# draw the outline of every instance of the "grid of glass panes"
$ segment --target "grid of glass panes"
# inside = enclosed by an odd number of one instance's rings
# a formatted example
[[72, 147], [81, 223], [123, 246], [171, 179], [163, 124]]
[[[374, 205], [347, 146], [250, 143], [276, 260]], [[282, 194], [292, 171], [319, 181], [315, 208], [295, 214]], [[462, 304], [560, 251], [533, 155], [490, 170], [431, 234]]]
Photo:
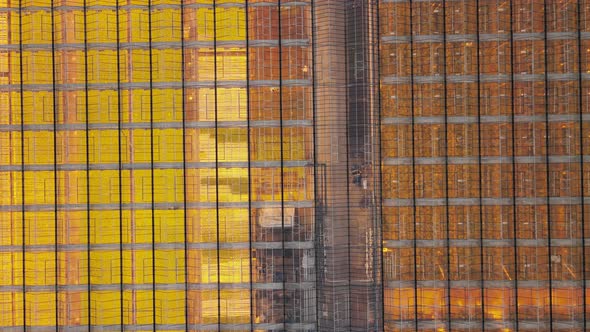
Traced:
[[315, 320], [313, 270], [306, 261], [313, 261], [313, 174], [309, 166], [313, 161], [311, 83], [311, 6], [309, 1], [283, 2], [272, 1], [204, 0], [182, 1], [24, 0], [0, 2], [0, 259], [0, 328], [94, 326], [109, 329], [169, 330], [240, 329], [284, 329], [287, 322], [294, 329], [309, 329]]
[[584, 285], [586, 270], [583, 265], [587, 209], [581, 199], [587, 195], [588, 173], [584, 155], [588, 153], [588, 59], [590, 3], [586, 1], [496, 0], [456, 0], [450, 1], [380, 1], [382, 104], [382, 142], [383, 152], [385, 325], [391, 331], [437, 330], [580, 330], [584, 329], [586, 305]]

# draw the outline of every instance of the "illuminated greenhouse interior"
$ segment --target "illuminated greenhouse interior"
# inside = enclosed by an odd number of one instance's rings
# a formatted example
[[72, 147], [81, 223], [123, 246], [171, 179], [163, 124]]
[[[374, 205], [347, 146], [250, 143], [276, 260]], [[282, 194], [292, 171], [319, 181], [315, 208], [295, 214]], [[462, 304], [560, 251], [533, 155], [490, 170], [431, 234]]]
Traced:
[[590, 312], [589, 274], [590, 158], [590, 0], [0, 0], [0, 331], [413, 331], [436, 332], [475, 331], [587, 331]]

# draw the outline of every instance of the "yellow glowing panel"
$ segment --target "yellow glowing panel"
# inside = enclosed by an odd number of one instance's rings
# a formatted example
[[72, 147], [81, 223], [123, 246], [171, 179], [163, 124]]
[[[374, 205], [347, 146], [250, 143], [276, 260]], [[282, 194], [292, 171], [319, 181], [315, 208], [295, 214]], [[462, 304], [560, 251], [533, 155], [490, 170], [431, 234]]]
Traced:
[[202, 49], [193, 60], [197, 63], [192, 67], [196, 67], [196, 71], [197, 75], [196, 80], [199, 81], [215, 81], [215, 61], [212, 49]]
[[25, 133], [24, 142], [25, 158], [24, 160], [26, 164], [52, 164], [54, 160], [54, 132], [48, 131], [26, 131]]
[[89, 187], [90, 203], [95, 204], [100, 204], [117, 203], [119, 200], [119, 172], [116, 170], [104, 170], [106, 171], [91, 170], [89, 173]]
[[218, 168], [219, 201], [226, 202], [244, 202], [248, 201], [248, 194], [249, 190], [248, 185], [248, 168]]
[[184, 273], [185, 261], [184, 254], [184, 250], [180, 249], [180, 250], [155, 250], [156, 274], [156, 283], [161, 284], [175, 284], [184, 283], [185, 278]]
[[[54, 106], [53, 93], [49, 91], [25, 91], [23, 97], [23, 102], [24, 124], [52, 124], [54, 120]], [[16, 102], [16, 98], [12, 101], [18, 104], [13, 106], [13, 110], [19, 110], [12, 113], [20, 113], [20, 100]]]
[[133, 90], [131, 94], [131, 104], [129, 105], [131, 114], [130, 113], [131, 118], [129, 120], [129, 115], [125, 114], [122, 119], [126, 121], [139, 122], [149, 122], [151, 118], [150, 116], [151, 110], [151, 96], [149, 90]]
[[217, 272], [218, 274], [217, 265], [217, 254], [215, 250], [199, 250], [193, 252], [192, 256], [189, 264], [193, 264], [193, 266], [189, 266], [197, 274], [195, 282], [204, 283], [213, 283], [217, 282]]
[[23, 29], [22, 33], [23, 35], [22, 40], [24, 44], [51, 44], [52, 40], [51, 12], [49, 11], [35, 10], [37, 11], [24, 11], [21, 17], [21, 20]]
[[[222, 88], [217, 90], [217, 121], [226, 121], [247, 120], [247, 93], [246, 89], [238, 88], [230, 88], [226, 89]], [[211, 105], [207, 105], [209, 108]]]
[[20, 38], [19, 32], [20, 28], [20, 17], [17, 15], [11, 15], [10, 18], [10, 30], [9, 30], [11, 42], [13, 44], [19, 44]]
[[233, 48], [229, 49], [219, 49], [217, 55], [217, 80], [245, 80], [247, 76], [247, 70], [246, 72], [247, 64], [245, 50], [241, 48]]
[[197, 35], [197, 39], [201, 41], [210, 41], [214, 40], [215, 32], [214, 30], [215, 28], [214, 12], [213, 8], [197, 8], [195, 17], [196, 23]]
[[186, 157], [187, 162], [206, 161], [214, 161], [215, 159], [214, 146], [209, 145], [205, 144], [211, 140], [211, 136], [215, 137], [214, 136], [214, 129], [199, 129], [187, 128], [185, 133], [186, 133], [185, 141], [186, 151]]
[[58, 244], [87, 244], [87, 227], [88, 211], [58, 211]]
[[[113, 10], [98, 10], [100, 11], [87, 10], [87, 37], [89, 42], [108, 43], [116, 43], [117, 39], [117, 12]], [[127, 34], [127, 22], [124, 18], [119, 21], [119, 33], [121, 40], [126, 40]], [[112, 5], [111, 1], [103, 1], [108, 3]]]
[[216, 36], [217, 40], [245, 40], [246, 34], [245, 13], [244, 8], [238, 7], [216, 7]]
[[120, 253], [118, 250], [92, 250], [90, 253], [90, 266], [91, 270], [90, 277], [90, 282], [93, 284], [115, 284], [120, 283], [120, 268], [121, 264]]
[[[180, 41], [180, 35], [181, 29], [180, 22], [181, 18], [179, 9], [168, 9], [156, 10], [152, 11], [152, 42], [176, 41]], [[177, 5], [178, 1], [174, 2], [170, 1], [167, 3], [173, 3]], [[151, 2], [153, 6], [156, 1]], [[158, 2], [166, 2], [164, 1], [157, 1]]]
[[249, 242], [249, 213], [247, 209], [219, 209], [219, 242]]
[[[180, 2], [177, 0], [152, 0], [152, 5], [167, 4], [177, 4]], [[190, 1], [188, 2], [184, 2], [187, 3], [191, 3]]]
[[[218, 276], [221, 283], [246, 283], [250, 280], [249, 276], [250, 260], [248, 250], [220, 250], [219, 252], [212, 250], [204, 250], [199, 252], [201, 257], [200, 263], [201, 273], [201, 282], [206, 283], [214, 283], [218, 281]], [[219, 266], [217, 255], [219, 254]]]
[[183, 201], [183, 177], [182, 170], [178, 169], [172, 169], [168, 170], [156, 169], [154, 172], [154, 201], [158, 203], [167, 202], [171, 203]]
[[20, 165], [21, 161], [21, 136], [20, 132], [14, 131], [0, 131], [0, 165]]
[[20, 212], [4, 211], [0, 211], [0, 227], [3, 231], [0, 234], [0, 246], [17, 245], [22, 245], [22, 213]]
[[86, 97], [85, 91], [57, 91], [57, 121], [61, 123], [85, 123], [86, 119]]
[[[88, 151], [90, 152], [89, 159], [90, 163], [115, 163], [119, 162], [119, 132], [116, 130], [90, 130], [88, 133]], [[127, 151], [122, 149], [121, 153], [125, 156]]]
[[199, 134], [198, 138], [195, 142], [191, 142], [194, 144], [198, 144], [199, 148], [199, 161], [215, 161], [216, 156], [215, 149], [215, 130], [211, 129], [200, 129], [198, 133]]
[[217, 323], [218, 319], [218, 309], [219, 307], [217, 302], [218, 294], [217, 290], [194, 290], [188, 292], [189, 303], [189, 323]]
[[131, 284], [141, 284], [152, 283], [153, 278], [152, 261], [152, 250], [127, 250], [123, 252], [123, 282]]
[[152, 89], [153, 99], [153, 122], [161, 122], [182, 121], [183, 116], [182, 111], [182, 90], [180, 89], [172, 90], [174, 89]]
[[131, 55], [131, 61], [129, 64], [129, 80], [132, 82], [149, 82], [150, 80], [151, 65], [150, 64], [150, 55], [149, 50], [145, 49], [137, 50], [139, 49], [135, 49], [130, 51]]
[[129, 25], [131, 28], [130, 42], [149, 42], [149, 12], [145, 9], [131, 9], [129, 16]]
[[21, 285], [22, 283], [22, 253], [18, 252], [0, 252], [0, 286]]
[[248, 283], [250, 280], [250, 262], [249, 251], [245, 249], [241, 250], [219, 250], [219, 258], [221, 265], [219, 268], [220, 282], [225, 283]]
[[92, 244], [120, 243], [119, 230], [120, 225], [119, 210], [96, 210], [94, 211], [90, 211], [90, 240]]
[[237, 88], [219, 88], [217, 91], [217, 110], [216, 107], [215, 91], [212, 89], [198, 89], [198, 96], [199, 119], [213, 121], [215, 120], [215, 115], [217, 112], [217, 121], [230, 121], [247, 120], [247, 93], [245, 89]]
[[125, 5], [130, 4], [132, 5], [143, 6], [147, 7], [149, 5], [150, 1], [148, 0], [118, 0], [120, 5]]
[[[9, 82], [7, 74], [9, 73], [10, 66], [9, 65], [9, 59], [10, 53], [6, 52], [0, 52], [0, 73], [1, 75], [0, 80], [0, 84], [8, 84]], [[2, 17], [0, 13], [0, 21]], [[0, 26], [0, 31], [2, 28], [0, 24]]]
[[[131, 149], [133, 153], [132, 156], [132, 162], [151, 162], [152, 158], [151, 154], [152, 148], [151, 131], [148, 129], [136, 129], [131, 131], [131, 135], [129, 139], [132, 145]], [[160, 152], [155, 150], [159, 147], [155, 145], [154, 150], [154, 156]]]
[[[0, 45], [4, 45], [8, 44], [8, 13], [0, 13]], [[4, 8], [6, 7], [1, 7]]]
[[56, 317], [55, 298], [55, 292], [38, 292], [30, 291], [25, 294], [26, 307], [27, 309], [26, 322], [27, 326], [54, 326]]
[[88, 324], [88, 305], [89, 307], [88, 294], [86, 291], [63, 291], [58, 294], [59, 307], [60, 313], [58, 316], [58, 325], [67, 325], [71, 326], [76, 325], [83, 325]]
[[23, 75], [23, 84], [53, 84], [53, 62], [51, 52], [47, 51], [34, 51], [36, 52], [25, 51], [23, 54], [23, 67], [22, 71]]
[[35, 212], [31, 211], [25, 213], [25, 240], [27, 245], [48, 245], [55, 244], [55, 221], [54, 212]]
[[216, 174], [214, 169], [187, 169], [187, 174], [186, 178], [187, 184], [187, 201], [192, 202], [214, 202], [217, 200], [216, 193]]
[[152, 243], [152, 210], [136, 210], [134, 211], [124, 211], [126, 212], [123, 216], [122, 224], [123, 230], [123, 243]]
[[54, 16], [54, 20], [56, 36], [56, 42], [61, 43], [84, 43], [84, 11], [80, 10], [67, 10], [69, 11], [57, 12]]
[[[17, 52], [10, 52], [10, 70], [11, 74], [9, 78], [10, 83], [15, 84], [21, 83], [21, 79], [20, 74], [16, 76], [16, 73], [20, 73], [21, 63], [20, 58]], [[15, 93], [13, 94], [17, 94], [19, 93]]]
[[23, 0], [22, 2], [22, 6], [25, 7], [51, 7], [53, 2], [53, 0]]
[[86, 171], [58, 171], [58, 204], [83, 204], [87, 202], [87, 190]]
[[118, 110], [119, 107], [118, 102], [118, 93], [114, 90], [90, 90], [88, 93], [88, 123], [117, 123], [119, 115]]
[[116, 83], [117, 81], [118, 70], [117, 63], [117, 50], [89, 50], [87, 58], [88, 62], [88, 83]]
[[247, 128], [233, 128], [231, 129], [218, 129], [217, 152], [218, 161], [222, 162], [241, 161], [248, 161], [248, 153]]
[[180, 81], [182, 77], [182, 71], [181, 50], [177, 49], [163, 49], [165, 50], [154, 49], [152, 52], [152, 76], [153, 82], [163, 82]]
[[57, 159], [59, 163], [77, 163], [81, 164], [86, 162], [86, 132], [81, 130], [74, 131], [61, 131], [57, 132]]
[[[246, 80], [246, 70], [247, 66], [246, 59], [245, 50], [241, 48], [231, 48], [229, 49], [218, 49], [216, 60], [216, 64], [212, 52], [202, 52], [196, 55], [196, 59], [192, 58], [196, 61], [197, 79], [199, 81], [213, 81], [214, 79], [227, 81], [236, 80]], [[215, 77], [215, 68], [217, 68], [217, 77]]]
[[[156, 324], [184, 324], [185, 320], [185, 295], [184, 291], [164, 290], [157, 290], [155, 296], [156, 302], [156, 306], [158, 313], [156, 316]], [[173, 330], [165, 330], [169, 332]]]
[[139, 290], [137, 291], [124, 291], [123, 295], [124, 311], [124, 315], [123, 320], [124, 324], [153, 324], [153, 294], [152, 290]]
[[59, 269], [58, 274], [58, 281], [60, 285], [70, 285], [87, 284], [88, 282], [87, 272], [88, 268], [87, 251], [67, 251], [67, 252], [58, 252], [58, 265]]
[[214, 213], [210, 213], [210, 216], [199, 220], [195, 220], [192, 224], [193, 228], [193, 232], [189, 236], [194, 242], [213, 243], [217, 242], [217, 222], [215, 218]]
[[55, 188], [54, 183], [54, 172], [48, 171], [25, 171], [25, 178], [24, 189], [26, 194], [25, 199], [27, 204], [54, 204], [55, 200], [54, 195]]
[[216, 222], [216, 209], [201, 209], [197, 210], [189, 209], [187, 212], [187, 242], [215, 242], [217, 237]]
[[250, 302], [250, 295], [248, 290], [220, 290], [220, 307], [221, 315], [220, 319], [221, 323], [235, 324], [238, 323], [248, 323], [250, 320], [250, 311], [251, 307]]
[[0, 205], [18, 205], [22, 204], [22, 181], [20, 172], [0, 172]]
[[[197, 99], [198, 105], [199, 119], [205, 121], [215, 121], [216, 117], [216, 110], [215, 106], [216, 102], [215, 90], [213, 89], [204, 88], [202, 89], [198, 89], [197, 93], [198, 93]], [[217, 89], [217, 99], [219, 96], [226, 89]], [[192, 96], [188, 98], [190, 101], [193, 97]], [[217, 110], [220, 114], [219, 110]]]
[[43, 285], [54, 285], [56, 281], [55, 274], [55, 252], [27, 252], [25, 255], [25, 281], [26, 285], [34, 285], [38, 286]]
[[[155, 241], [159, 243], [184, 243], [184, 210], [180, 209], [178, 210], [158, 210], [154, 211], [155, 215]], [[182, 200], [178, 201], [182, 203]]]
[[[64, 5], [73, 6], [80, 6], [84, 5], [84, 0], [62, 0], [62, 2], [60, 2]], [[91, 0], [86, 3], [89, 5], [91, 5], [95, 2]]]
[[21, 123], [18, 115], [12, 113], [16, 113], [17, 109], [20, 114], [20, 94], [13, 92], [0, 92], [0, 124]]
[[[119, 132], [116, 130], [89, 130], [89, 161], [92, 163], [119, 163]], [[128, 149], [122, 148], [121, 151], [121, 158], [123, 162], [128, 161]], [[121, 139], [121, 145], [124, 147], [127, 141], [124, 135]]]
[[181, 129], [153, 129], [153, 136], [154, 162], [181, 162], [183, 159], [183, 150], [182, 146], [183, 140], [183, 134]]
[[[2, 61], [2, 67], [0, 70], [3, 74], [0, 78], [0, 84], [10, 84], [8, 83], [16, 84], [20, 83], [20, 61], [19, 54], [14, 51], [2, 51], [0, 54], [0, 61]], [[18, 93], [13, 92], [12, 95], [16, 95]], [[4, 93], [8, 94], [7, 92]]]
[[23, 326], [23, 307], [24, 301], [22, 292], [10, 292], [4, 291], [0, 293], [0, 321], [5, 323], [5, 325], [18, 327]]
[[91, 310], [92, 320], [105, 325], [116, 325], [120, 324], [120, 313], [121, 309], [120, 300], [121, 296], [120, 291], [92, 291], [91, 296], [92, 301]]

